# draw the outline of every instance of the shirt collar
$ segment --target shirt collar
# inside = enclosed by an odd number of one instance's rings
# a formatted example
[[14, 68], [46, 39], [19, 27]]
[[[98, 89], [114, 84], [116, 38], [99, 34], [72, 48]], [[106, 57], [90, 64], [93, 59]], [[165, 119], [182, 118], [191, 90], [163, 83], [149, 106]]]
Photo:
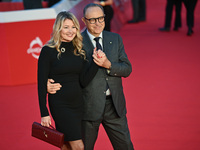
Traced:
[[[93, 41], [95, 37], [96, 36], [94, 36], [90, 33], [89, 32], [87, 29], [87, 33], [91, 41]], [[102, 31], [99, 36], [100, 38], [101, 40], [102, 38]]]

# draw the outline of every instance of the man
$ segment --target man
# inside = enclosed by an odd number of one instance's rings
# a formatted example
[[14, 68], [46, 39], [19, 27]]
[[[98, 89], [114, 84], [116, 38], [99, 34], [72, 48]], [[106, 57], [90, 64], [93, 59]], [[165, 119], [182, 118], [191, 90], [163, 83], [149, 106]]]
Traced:
[[[86, 88], [83, 89], [84, 105], [83, 130], [83, 138], [85, 150], [93, 150], [97, 137], [100, 124], [102, 124], [115, 150], [133, 150], [133, 146], [131, 140], [127, 122], [126, 113], [125, 99], [123, 91], [122, 82], [121, 77], [128, 77], [132, 71], [131, 63], [129, 61], [125, 52], [122, 40], [119, 34], [103, 31], [105, 26], [104, 17], [104, 12], [102, 6], [92, 3], [87, 5], [84, 9], [84, 16], [82, 20], [85, 24], [87, 28], [82, 34], [83, 38], [83, 48], [87, 54], [87, 58], [91, 63], [93, 50], [96, 44], [100, 44], [100, 48], [107, 55], [99, 58], [94, 56], [94, 60], [100, 67], [96, 75]], [[60, 89], [53, 85], [52, 84], [48, 83], [48, 89]], [[95, 37], [100, 37], [99, 42], [94, 40]], [[55, 92], [55, 90], [52, 92], [48, 90], [51, 93]]]
[[183, 2], [186, 8], [187, 12], [187, 22], [188, 30], [187, 35], [190, 36], [193, 34], [194, 20], [194, 13], [197, 2], [197, 0], [183, 0]]
[[177, 29], [181, 27], [181, 12], [182, 0], [167, 0], [166, 9], [165, 24], [163, 28], [159, 28], [160, 31], [170, 31], [171, 23], [172, 18], [173, 6], [175, 6], [176, 18], [175, 16], [174, 29], [172, 30], [177, 31], [179, 30]]
[[133, 19], [128, 21], [128, 23], [137, 23], [141, 21], [146, 21], [146, 0], [132, 0], [133, 15]]

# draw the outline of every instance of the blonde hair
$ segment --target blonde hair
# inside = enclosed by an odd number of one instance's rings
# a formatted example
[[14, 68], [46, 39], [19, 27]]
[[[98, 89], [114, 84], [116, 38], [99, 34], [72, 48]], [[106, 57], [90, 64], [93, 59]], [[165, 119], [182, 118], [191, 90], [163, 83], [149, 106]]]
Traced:
[[83, 45], [82, 43], [83, 39], [80, 32], [80, 26], [78, 21], [76, 17], [70, 12], [62, 11], [57, 16], [53, 26], [53, 30], [51, 35], [51, 39], [48, 41], [46, 45], [53, 48], [57, 48], [55, 49], [59, 52], [58, 55], [58, 59], [61, 54], [61, 50], [59, 48], [61, 44], [61, 33], [60, 33], [62, 29], [63, 25], [63, 23], [66, 19], [70, 19], [74, 24], [77, 30], [77, 34], [76, 35], [72, 41], [73, 45], [75, 49], [74, 50], [74, 54], [77, 56], [83, 56], [84, 59], [86, 59], [86, 55], [84, 50], [82, 50]]

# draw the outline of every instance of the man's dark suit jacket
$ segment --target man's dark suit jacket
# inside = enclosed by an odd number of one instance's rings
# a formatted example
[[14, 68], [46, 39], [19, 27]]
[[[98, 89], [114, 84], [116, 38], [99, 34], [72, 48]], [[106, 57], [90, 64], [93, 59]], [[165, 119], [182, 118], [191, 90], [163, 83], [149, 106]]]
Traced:
[[[96, 75], [93, 79], [85, 89], [83, 89], [84, 105], [84, 120], [95, 121], [99, 119], [103, 113], [105, 105], [106, 97], [105, 90], [106, 92], [106, 84], [108, 83], [110, 91], [111, 91], [113, 102], [118, 115], [120, 117], [126, 114], [126, 106], [124, 94], [123, 92], [122, 81], [121, 77], [128, 77], [132, 71], [132, 67], [130, 61], [129, 61], [125, 52], [124, 47], [121, 36], [118, 34], [110, 32], [104, 31], [103, 32], [103, 50], [108, 58], [112, 64], [111, 70], [109, 74], [108, 75], [107, 69], [103, 68], [99, 69]], [[91, 62], [94, 47], [87, 33], [87, 29], [82, 33], [83, 39], [83, 48], [86, 52], [87, 56], [87, 59]]]

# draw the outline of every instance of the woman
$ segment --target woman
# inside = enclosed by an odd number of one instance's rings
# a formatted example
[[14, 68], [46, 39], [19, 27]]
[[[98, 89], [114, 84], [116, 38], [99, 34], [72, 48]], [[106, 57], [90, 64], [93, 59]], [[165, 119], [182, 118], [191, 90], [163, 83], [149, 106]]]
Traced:
[[113, 1], [114, 0], [95, 0], [94, 3], [101, 5], [103, 7], [105, 15], [105, 26], [104, 30], [109, 31], [111, 31], [111, 21], [113, 17], [114, 12], [112, 7]]
[[83, 103], [82, 98], [82, 87], [85, 87], [89, 82], [95, 75], [99, 67], [93, 62], [88, 70], [88, 62], [86, 59], [85, 51], [82, 48], [82, 37], [80, 33], [80, 27], [78, 21], [74, 15], [69, 12], [63, 11], [58, 14], [55, 21], [53, 28], [52, 36], [46, 45], [42, 48], [38, 62], [38, 88], [39, 102], [41, 114], [41, 125], [49, 127], [51, 120], [47, 107], [46, 108], [47, 82], [48, 78], [50, 78], [57, 82], [61, 83], [62, 88], [54, 94], [49, 94], [48, 97], [49, 108], [52, 116], [55, 122], [56, 128], [60, 132], [64, 133], [65, 137], [65, 143], [61, 149], [64, 150], [72, 149], [75, 150], [83, 150], [84, 146], [81, 138], [81, 131], [82, 107]]

